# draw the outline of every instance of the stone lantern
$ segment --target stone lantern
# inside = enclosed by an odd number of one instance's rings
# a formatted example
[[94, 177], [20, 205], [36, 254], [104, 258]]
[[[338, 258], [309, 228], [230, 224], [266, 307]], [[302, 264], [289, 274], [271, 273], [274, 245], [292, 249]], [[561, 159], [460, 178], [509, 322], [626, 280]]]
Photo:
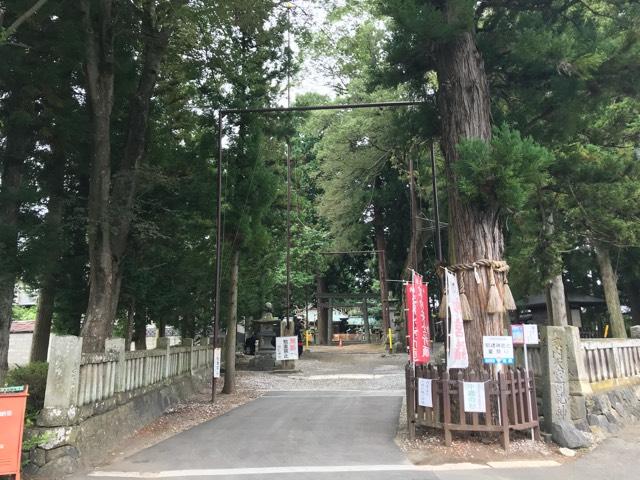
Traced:
[[257, 346], [254, 358], [249, 363], [250, 368], [256, 370], [272, 370], [275, 366], [275, 338], [278, 336], [280, 327], [278, 319], [275, 319], [272, 312], [273, 308], [271, 303], [267, 302], [265, 305], [265, 311], [260, 319], [254, 320], [253, 324], [254, 332], [257, 338]]

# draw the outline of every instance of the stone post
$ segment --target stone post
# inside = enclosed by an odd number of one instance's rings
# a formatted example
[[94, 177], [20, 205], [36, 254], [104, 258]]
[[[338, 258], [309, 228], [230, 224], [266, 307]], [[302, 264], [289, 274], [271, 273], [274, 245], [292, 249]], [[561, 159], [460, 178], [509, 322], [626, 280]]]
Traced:
[[77, 403], [79, 384], [80, 367], [82, 359], [82, 338], [74, 336], [52, 336], [51, 342], [44, 406], [38, 418], [38, 424], [42, 426], [64, 426], [73, 424], [78, 413]]
[[[572, 421], [570, 402], [569, 350], [568, 341], [570, 331], [565, 330], [566, 327], [547, 326], [542, 329], [542, 348], [543, 378], [542, 376], [544, 426], [546, 431], [551, 433], [554, 441], [563, 447], [578, 448], [589, 446], [589, 440], [584, 434], [576, 428]], [[576, 366], [576, 355], [574, 350], [572, 363]]]
[[166, 337], [158, 337], [156, 345], [156, 349], [165, 350], [164, 374], [163, 379], [168, 379], [170, 376], [170, 339]]
[[589, 431], [587, 420], [586, 403], [586, 396], [592, 394], [591, 386], [585, 364], [584, 352], [582, 346], [579, 334], [579, 328], [571, 326], [564, 327], [566, 332], [567, 362], [569, 381], [570, 400], [569, 402], [571, 418], [574, 423], [582, 430]]
[[126, 366], [125, 339], [121, 338], [113, 338], [105, 340], [105, 352], [110, 352], [118, 354], [118, 360], [116, 368], [115, 392], [121, 392], [125, 391], [125, 372]]
[[181, 344], [182, 342], [182, 346], [189, 347], [189, 360], [190, 370], [189, 368], [190, 375], [193, 375], [196, 368], [194, 365], [195, 360], [193, 351], [194, 341], [192, 338], [183, 338]]

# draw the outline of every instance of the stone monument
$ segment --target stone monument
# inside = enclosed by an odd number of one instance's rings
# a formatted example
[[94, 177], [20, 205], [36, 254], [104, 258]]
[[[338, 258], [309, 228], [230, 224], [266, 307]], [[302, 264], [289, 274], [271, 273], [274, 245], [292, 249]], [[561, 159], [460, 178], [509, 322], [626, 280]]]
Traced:
[[257, 338], [257, 348], [254, 356], [249, 363], [249, 368], [253, 370], [273, 370], [275, 366], [275, 338], [279, 332], [279, 322], [274, 317], [272, 312], [273, 308], [271, 303], [267, 302], [265, 305], [265, 310], [261, 318], [253, 321], [254, 332]]

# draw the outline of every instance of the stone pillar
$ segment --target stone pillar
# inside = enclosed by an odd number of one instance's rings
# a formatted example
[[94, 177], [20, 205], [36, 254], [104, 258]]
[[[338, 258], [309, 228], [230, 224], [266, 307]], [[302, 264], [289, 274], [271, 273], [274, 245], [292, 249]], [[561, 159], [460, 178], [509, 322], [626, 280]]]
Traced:
[[105, 340], [105, 351], [116, 353], [118, 356], [118, 362], [116, 367], [115, 392], [121, 392], [125, 391], [125, 376], [126, 362], [125, 339], [121, 338], [113, 338]]
[[156, 345], [156, 349], [161, 350], [165, 350], [164, 374], [163, 379], [166, 379], [170, 377], [170, 339], [166, 337], [158, 337]]
[[193, 351], [194, 341], [192, 338], [183, 338], [181, 344], [182, 342], [182, 346], [189, 347], [189, 355], [190, 375], [193, 375], [197, 367], [198, 366], [194, 366], [194, 364], [195, 360]]
[[566, 337], [567, 355], [569, 381], [570, 399], [569, 403], [571, 418], [575, 425], [582, 430], [589, 431], [587, 420], [586, 403], [586, 396], [592, 394], [591, 386], [585, 364], [584, 352], [582, 347], [578, 328], [573, 326], [565, 326]]
[[38, 424], [42, 426], [66, 426], [75, 422], [78, 412], [77, 404], [79, 383], [80, 366], [82, 359], [82, 338], [74, 336], [52, 336], [52, 340], [50, 350], [44, 407], [38, 418]]
[[[579, 448], [588, 446], [590, 442], [583, 432], [579, 431], [572, 421], [570, 398], [569, 354], [568, 339], [570, 331], [565, 330], [566, 327], [547, 326], [541, 329], [542, 337], [541, 352], [542, 356], [543, 370], [542, 382], [543, 396], [544, 429], [552, 434], [553, 440], [562, 447]], [[576, 367], [575, 353], [572, 362]]]

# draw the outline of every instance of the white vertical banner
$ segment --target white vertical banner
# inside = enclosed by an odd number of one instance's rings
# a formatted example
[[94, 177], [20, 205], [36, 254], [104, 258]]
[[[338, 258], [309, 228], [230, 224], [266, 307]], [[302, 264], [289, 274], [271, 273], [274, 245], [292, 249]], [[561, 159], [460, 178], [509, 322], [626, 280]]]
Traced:
[[213, 377], [216, 378], [220, 378], [221, 374], [221, 348], [215, 348], [214, 351], [213, 372]]
[[449, 349], [448, 350], [447, 368], [468, 368], [468, 354], [466, 346], [459, 291], [456, 275], [445, 269], [447, 298], [450, 315]]
[[433, 407], [432, 386], [432, 379], [418, 378], [418, 405], [425, 407]]

